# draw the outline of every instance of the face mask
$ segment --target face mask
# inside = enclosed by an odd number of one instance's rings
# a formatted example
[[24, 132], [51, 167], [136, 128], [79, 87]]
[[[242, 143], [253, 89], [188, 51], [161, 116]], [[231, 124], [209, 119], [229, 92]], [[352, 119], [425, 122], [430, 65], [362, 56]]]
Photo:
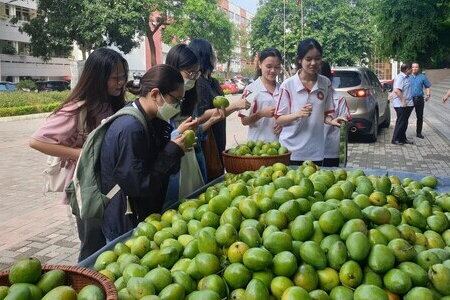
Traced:
[[158, 118], [163, 120], [167, 122], [169, 122], [169, 120], [175, 116], [179, 113], [180, 113], [180, 108], [175, 105], [176, 104], [171, 104], [167, 103], [162, 94], [161, 95], [162, 99], [164, 100], [164, 104], [160, 107], [158, 107], [157, 116]]
[[192, 89], [195, 85], [195, 82], [197, 81], [190, 79], [184, 79], [184, 90], [187, 91]]

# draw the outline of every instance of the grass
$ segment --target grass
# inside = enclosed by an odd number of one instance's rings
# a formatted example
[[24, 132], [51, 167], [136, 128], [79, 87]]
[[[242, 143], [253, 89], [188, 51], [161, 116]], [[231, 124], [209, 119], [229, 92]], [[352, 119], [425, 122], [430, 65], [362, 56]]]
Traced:
[[58, 92], [50, 92], [40, 93], [15, 91], [17, 92], [8, 92], [0, 93], [0, 117], [23, 115], [38, 113], [48, 112], [52, 111], [60, 105], [69, 95], [70, 91]]

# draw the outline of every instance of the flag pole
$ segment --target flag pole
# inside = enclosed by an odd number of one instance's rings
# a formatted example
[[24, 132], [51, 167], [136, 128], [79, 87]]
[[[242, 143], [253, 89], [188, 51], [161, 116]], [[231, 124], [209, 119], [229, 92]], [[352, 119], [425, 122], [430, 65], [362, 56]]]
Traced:
[[283, 27], [283, 41], [284, 45], [283, 46], [283, 65], [285, 69], [286, 67], [286, 31], [286, 0], [283, 0], [283, 22], [284, 20]]

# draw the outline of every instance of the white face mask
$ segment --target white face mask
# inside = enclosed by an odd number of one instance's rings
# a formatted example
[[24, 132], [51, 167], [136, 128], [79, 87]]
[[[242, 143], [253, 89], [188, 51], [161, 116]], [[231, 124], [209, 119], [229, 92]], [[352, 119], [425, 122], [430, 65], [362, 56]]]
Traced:
[[184, 79], [184, 90], [187, 91], [192, 89], [195, 85], [196, 80], [188, 79]]
[[166, 103], [167, 102], [162, 94], [161, 95], [162, 99], [164, 100], [164, 104], [160, 107], [158, 107], [157, 116], [158, 118], [167, 122], [169, 122], [169, 120], [175, 116], [179, 113], [180, 113], [180, 109], [179, 105]]

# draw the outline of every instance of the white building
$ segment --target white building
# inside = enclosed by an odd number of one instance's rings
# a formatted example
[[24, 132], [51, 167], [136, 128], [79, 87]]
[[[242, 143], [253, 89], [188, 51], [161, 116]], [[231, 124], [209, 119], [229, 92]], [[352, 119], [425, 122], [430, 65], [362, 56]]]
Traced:
[[[70, 79], [70, 61], [66, 58], [53, 58], [46, 62], [39, 58], [34, 57], [30, 55], [30, 38], [27, 34], [19, 32], [19, 28], [24, 21], [29, 21], [36, 13], [37, 5], [36, 1], [6, 0], [0, 0], [0, 80], [7, 81], [17, 82], [21, 79], [50, 80], [66, 80]], [[9, 20], [14, 17], [19, 20], [17, 24], [12, 24]]]

